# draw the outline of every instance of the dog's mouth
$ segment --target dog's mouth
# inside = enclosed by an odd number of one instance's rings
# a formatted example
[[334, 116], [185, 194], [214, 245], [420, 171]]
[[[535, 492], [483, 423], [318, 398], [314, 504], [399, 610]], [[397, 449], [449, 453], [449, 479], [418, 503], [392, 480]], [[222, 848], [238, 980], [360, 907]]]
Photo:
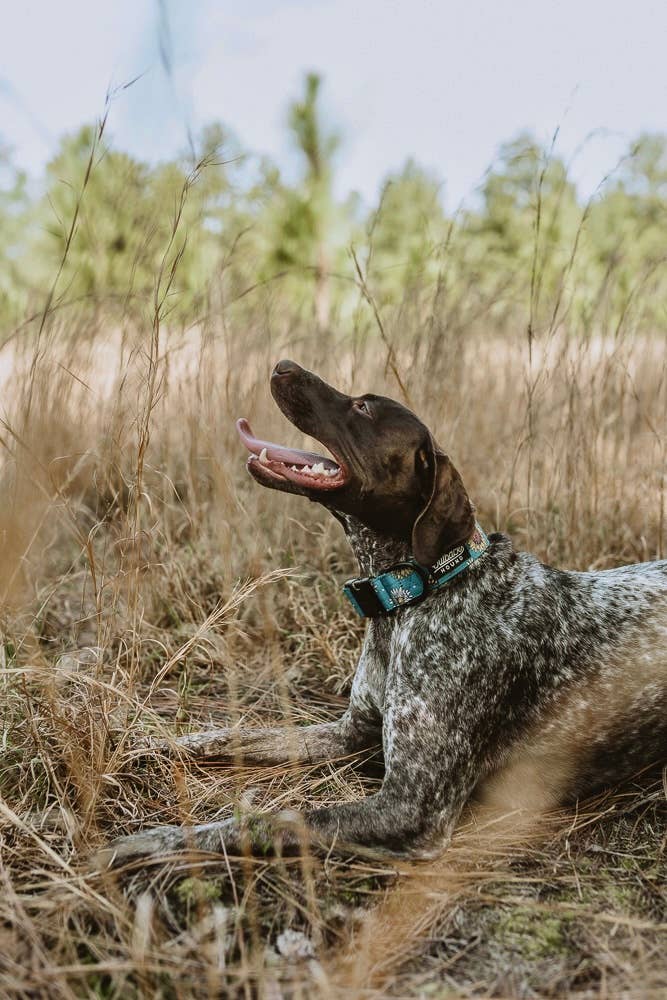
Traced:
[[341, 488], [348, 482], [349, 474], [343, 465], [329, 457], [286, 447], [256, 438], [247, 420], [242, 418], [237, 421], [236, 428], [242, 442], [250, 453], [247, 466], [253, 476], [265, 485], [276, 486], [286, 482], [310, 491], [328, 491]]

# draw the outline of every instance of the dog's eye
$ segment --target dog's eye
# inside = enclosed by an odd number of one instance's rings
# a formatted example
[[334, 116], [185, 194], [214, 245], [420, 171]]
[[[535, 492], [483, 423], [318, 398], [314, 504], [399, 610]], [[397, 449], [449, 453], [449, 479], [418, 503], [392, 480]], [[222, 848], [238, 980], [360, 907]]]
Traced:
[[353, 404], [353, 408], [369, 416], [371, 415], [370, 408], [365, 400], [356, 400]]

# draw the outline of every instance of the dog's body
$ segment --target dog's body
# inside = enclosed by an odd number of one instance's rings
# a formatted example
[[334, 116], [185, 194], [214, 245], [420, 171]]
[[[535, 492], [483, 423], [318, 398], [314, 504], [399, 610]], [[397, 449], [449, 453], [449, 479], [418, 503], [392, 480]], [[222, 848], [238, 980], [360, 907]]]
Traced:
[[[540, 811], [636, 773], [649, 761], [667, 757], [667, 560], [600, 572], [572, 573], [554, 570], [527, 553], [516, 553], [508, 536], [496, 534], [485, 556], [438, 594], [392, 618], [371, 622], [353, 686], [351, 709], [383, 726], [384, 754], [394, 757], [400, 785], [422, 795], [426, 811], [440, 814], [434, 828], [446, 835], [469, 796], [501, 809], [525, 808]], [[407, 558], [407, 552], [377, 552], [367, 561], [364, 531], [353, 531], [358, 553], [372, 575], [384, 564]]]
[[[385, 776], [380, 792], [361, 801], [313, 810], [293, 822], [267, 815], [242, 828], [233, 820], [191, 828], [164, 827], [118, 841], [113, 848], [115, 860], [190, 846], [208, 850], [261, 846], [279, 835], [287, 847], [302, 842], [304, 834], [316, 842], [363, 846], [390, 853], [426, 856], [441, 853], [466, 802], [472, 798], [500, 810], [526, 809], [539, 812], [633, 774], [649, 763], [667, 759], [667, 561], [586, 573], [558, 571], [515, 549], [507, 536], [494, 534], [484, 555], [423, 601], [370, 621], [352, 688], [349, 708], [339, 722], [295, 730], [221, 730], [179, 738], [171, 747], [188, 754], [241, 757], [250, 762], [334, 759], [377, 744], [384, 750]], [[445, 548], [468, 538], [474, 527], [473, 510], [457, 472], [413, 414], [387, 399], [346, 397], [289, 361], [275, 370], [272, 385], [278, 404], [301, 429], [325, 442], [339, 459], [335, 462], [256, 441], [245, 423], [240, 431], [252, 453], [248, 469], [262, 484], [312, 497], [329, 507], [343, 526], [365, 577], [411, 558], [430, 567]], [[358, 424], [359, 414], [375, 423], [374, 429]]]

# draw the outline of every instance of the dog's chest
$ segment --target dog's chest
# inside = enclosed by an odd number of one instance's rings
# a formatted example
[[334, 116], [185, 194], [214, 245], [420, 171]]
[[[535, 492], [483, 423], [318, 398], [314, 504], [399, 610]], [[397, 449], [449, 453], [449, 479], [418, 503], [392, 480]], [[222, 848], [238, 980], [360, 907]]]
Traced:
[[[390, 704], [403, 701], [413, 683], [421, 690], [432, 689], [433, 702], [437, 701], [436, 689], [446, 686], [446, 678], [442, 677], [447, 637], [451, 638], [444, 619], [439, 622], [437, 629], [422, 609], [406, 609], [398, 615], [369, 622], [352, 689], [352, 702], [366, 713], [372, 713], [378, 721], [383, 717]], [[450, 641], [450, 651], [454, 644]]]
[[374, 716], [378, 721], [383, 716], [385, 711], [392, 637], [396, 623], [390, 619], [376, 619], [368, 625], [360, 658], [352, 686], [352, 702], [366, 714]]

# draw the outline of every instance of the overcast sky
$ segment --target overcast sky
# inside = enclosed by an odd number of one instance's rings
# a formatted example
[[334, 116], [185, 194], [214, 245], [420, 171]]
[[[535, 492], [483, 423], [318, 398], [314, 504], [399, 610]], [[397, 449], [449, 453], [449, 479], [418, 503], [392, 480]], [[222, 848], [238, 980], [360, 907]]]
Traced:
[[[337, 185], [341, 194], [354, 189], [373, 199], [384, 175], [411, 156], [443, 177], [448, 206], [471, 194], [502, 142], [526, 128], [546, 142], [560, 124], [559, 150], [568, 158], [585, 142], [573, 165], [582, 189], [592, 190], [640, 130], [667, 131], [667, 4], [650, 0], [394, 0], [180, 0], [38, 0], [6, 5], [0, 42], [0, 141], [13, 149], [15, 162], [36, 175], [53, 151], [59, 135], [101, 115], [107, 90], [143, 74], [131, 88], [119, 92], [112, 103], [108, 129], [116, 146], [152, 161], [186, 148], [188, 132], [215, 118], [231, 126], [246, 148], [268, 153], [289, 173], [294, 168], [285, 127], [287, 105], [300, 92], [303, 73], [314, 68], [325, 77], [325, 110], [345, 140], [339, 153]], [[160, 46], [170, 54], [173, 72], [169, 76], [160, 55]]]

